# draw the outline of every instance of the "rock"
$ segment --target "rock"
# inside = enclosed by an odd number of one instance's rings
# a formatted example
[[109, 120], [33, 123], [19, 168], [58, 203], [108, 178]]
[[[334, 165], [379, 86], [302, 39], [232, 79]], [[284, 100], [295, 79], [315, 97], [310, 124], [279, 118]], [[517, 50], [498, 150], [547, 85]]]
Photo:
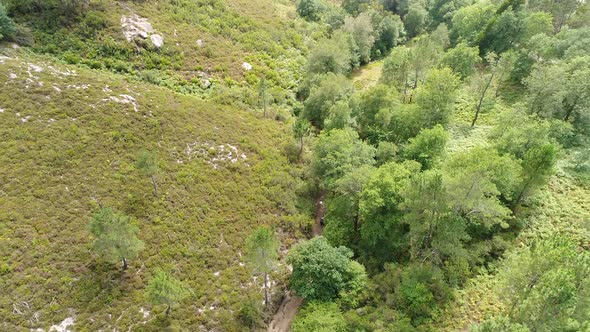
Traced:
[[164, 40], [163, 36], [162, 36], [158, 34], [152, 34], [151, 36], [151, 40], [154, 45], [156, 48], [160, 48], [163, 46]]
[[201, 87], [204, 89], [208, 89], [211, 85], [211, 84], [210, 80], [206, 79], [202, 79], [204, 80], [201, 80]]
[[245, 61], [242, 65], [242, 68], [247, 71], [253, 70], [252, 69], [252, 65], [246, 62]]
[[202, 47], [203, 45], [203, 41], [200, 39], [199, 38], [196, 42], [196, 43], [198, 47]]
[[164, 39], [162, 35], [155, 33], [155, 31], [148, 19], [139, 16], [135, 14], [129, 16], [123, 15], [121, 18], [121, 27], [123, 31], [124, 37], [130, 42], [134, 40], [137, 37], [144, 39], [150, 38], [155, 47], [159, 48], [163, 46]]

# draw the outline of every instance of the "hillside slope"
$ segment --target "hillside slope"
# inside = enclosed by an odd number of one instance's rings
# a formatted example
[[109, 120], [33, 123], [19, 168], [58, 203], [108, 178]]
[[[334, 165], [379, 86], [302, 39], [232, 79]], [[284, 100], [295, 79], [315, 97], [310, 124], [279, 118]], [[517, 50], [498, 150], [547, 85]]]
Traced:
[[[35, 329], [47, 330], [53, 325], [74, 323], [74, 330], [159, 330], [168, 323], [154, 317], [165, 309], [149, 306], [143, 295], [147, 282], [158, 268], [167, 271], [190, 287], [193, 294], [172, 312], [173, 323], [183, 330], [213, 329], [236, 330], [235, 313], [249, 295], [258, 296], [261, 285], [253, 280], [241, 252], [244, 237], [255, 225], [268, 224], [289, 231], [296, 217], [294, 191], [297, 186], [297, 172], [278, 151], [288, 135], [276, 121], [258, 118], [251, 113], [221, 106], [150, 85], [136, 83], [119, 76], [67, 66], [19, 51], [0, 58], [0, 159], [0, 256], [9, 258], [0, 263], [0, 288], [4, 293], [0, 300], [0, 330], [9, 331]], [[100, 205], [118, 209], [134, 217], [140, 229], [139, 236], [145, 243], [145, 249], [124, 274], [118, 266], [106, 264], [90, 251], [91, 238], [87, 229], [88, 220]], [[154, 197], [149, 179], [140, 175], [134, 167], [137, 152], [144, 148], [157, 152], [161, 171], [157, 177], [160, 192]]]

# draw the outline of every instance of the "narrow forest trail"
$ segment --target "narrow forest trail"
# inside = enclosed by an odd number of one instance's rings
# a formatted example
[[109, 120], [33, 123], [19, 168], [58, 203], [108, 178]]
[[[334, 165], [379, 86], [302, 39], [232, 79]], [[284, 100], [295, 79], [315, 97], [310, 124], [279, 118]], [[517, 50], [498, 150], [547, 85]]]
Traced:
[[[303, 298], [295, 296], [288, 292], [284, 298], [279, 308], [268, 327], [268, 332], [286, 332], [290, 331], [290, 326], [298, 311], [300, 306], [303, 304]], [[326, 210], [324, 202], [326, 193], [323, 189], [319, 193], [316, 199], [315, 210], [315, 221], [312, 230], [312, 237], [318, 236], [322, 234], [323, 230], [322, 220]]]

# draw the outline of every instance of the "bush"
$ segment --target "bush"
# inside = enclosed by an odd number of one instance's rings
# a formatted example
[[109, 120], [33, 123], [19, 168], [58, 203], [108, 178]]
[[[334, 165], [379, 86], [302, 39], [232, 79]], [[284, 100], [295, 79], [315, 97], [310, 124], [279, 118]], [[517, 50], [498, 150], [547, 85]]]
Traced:
[[318, 21], [322, 14], [325, 9], [324, 3], [320, 0], [300, 0], [297, 5], [297, 11], [299, 15], [307, 20], [312, 21]]
[[16, 33], [16, 29], [13, 21], [9, 16], [8, 18], [7, 12], [5, 8], [1, 3], [0, 6], [0, 40], [7, 39], [12, 39], [14, 38]]

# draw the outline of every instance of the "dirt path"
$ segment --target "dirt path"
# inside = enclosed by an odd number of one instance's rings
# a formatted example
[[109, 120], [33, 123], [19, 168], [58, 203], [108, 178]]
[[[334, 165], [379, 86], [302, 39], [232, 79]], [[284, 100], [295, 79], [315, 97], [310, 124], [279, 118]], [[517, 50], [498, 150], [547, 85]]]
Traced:
[[[268, 328], [268, 332], [289, 332], [291, 324], [297, 313], [299, 308], [303, 303], [303, 299], [294, 295], [287, 293], [277, 312], [274, 316]], [[315, 216], [315, 222], [312, 231], [312, 236], [314, 237], [322, 234], [323, 230], [323, 226], [321, 222], [324, 216], [326, 210], [324, 201], [326, 192], [321, 190], [316, 199]]]

